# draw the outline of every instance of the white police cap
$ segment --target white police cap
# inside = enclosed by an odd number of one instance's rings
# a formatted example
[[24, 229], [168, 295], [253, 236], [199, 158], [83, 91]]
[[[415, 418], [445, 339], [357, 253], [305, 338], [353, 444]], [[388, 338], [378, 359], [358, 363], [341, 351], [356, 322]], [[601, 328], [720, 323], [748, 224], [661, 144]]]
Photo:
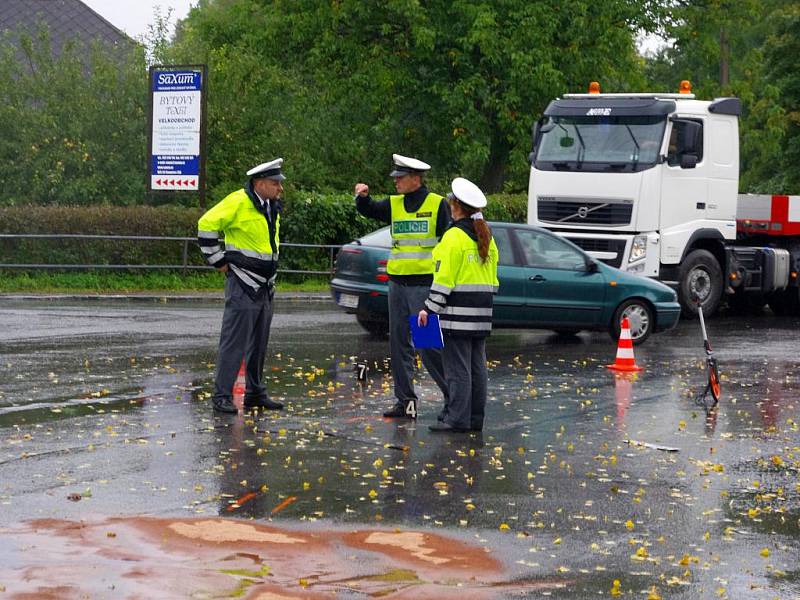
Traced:
[[414, 158], [407, 157], [397, 154], [393, 154], [393, 169], [389, 176], [394, 177], [400, 177], [411, 174], [421, 174], [429, 170], [431, 166], [424, 162]]
[[282, 174], [281, 169], [283, 162], [283, 158], [278, 158], [271, 161], [263, 163], [247, 171], [247, 175], [253, 179], [266, 178], [281, 181], [285, 180], [285, 176]]
[[451, 182], [452, 195], [461, 202], [468, 206], [479, 209], [487, 206], [487, 200], [484, 194], [477, 185], [464, 178], [458, 177]]

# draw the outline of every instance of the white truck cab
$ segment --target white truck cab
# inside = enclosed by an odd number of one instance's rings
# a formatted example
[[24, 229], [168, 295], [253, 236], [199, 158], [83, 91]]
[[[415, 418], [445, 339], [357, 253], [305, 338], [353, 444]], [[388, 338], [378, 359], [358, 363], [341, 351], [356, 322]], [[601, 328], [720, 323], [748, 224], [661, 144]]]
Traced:
[[724, 290], [725, 242], [735, 240], [739, 168], [738, 121], [742, 106], [737, 98], [722, 98], [711, 101], [697, 100], [683, 81], [680, 94], [601, 94], [598, 87], [586, 94], [568, 94], [551, 102], [534, 128], [529, 187], [528, 222], [559, 232], [595, 257], [621, 269], [662, 280], [677, 287], [686, 313], [699, 300], [710, 313], [716, 309]]

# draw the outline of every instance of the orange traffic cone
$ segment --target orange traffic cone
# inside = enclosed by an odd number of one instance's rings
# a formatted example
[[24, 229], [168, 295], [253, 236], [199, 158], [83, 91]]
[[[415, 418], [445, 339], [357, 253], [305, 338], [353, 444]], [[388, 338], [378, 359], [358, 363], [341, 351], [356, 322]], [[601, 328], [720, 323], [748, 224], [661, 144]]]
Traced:
[[621, 329], [615, 363], [612, 365], [607, 365], [608, 368], [618, 371], [629, 372], [644, 370], [635, 364], [632, 341], [629, 322], [627, 317], [622, 319]]

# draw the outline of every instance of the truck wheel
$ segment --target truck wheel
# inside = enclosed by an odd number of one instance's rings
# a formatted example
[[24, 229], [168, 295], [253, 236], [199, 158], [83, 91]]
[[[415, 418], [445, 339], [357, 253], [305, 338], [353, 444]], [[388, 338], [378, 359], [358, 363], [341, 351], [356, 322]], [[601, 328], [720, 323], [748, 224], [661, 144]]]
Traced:
[[387, 337], [389, 330], [389, 326], [387, 321], [366, 319], [365, 317], [358, 315], [356, 317], [358, 324], [371, 335], [377, 337]]
[[653, 310], [647, 302], [641, 299], [634, 298], [625, 301], [618, 306], [613, 315], [609, 328], [609, 334], [615, 342], [619, 339], [622, 319], [627, 318], [629, 322], [631, 338], [634, 345], [638, 345], [644, 342], [653, 331], [655, 324], [655, 320], [653, 314]]
[[713, 254], [705, 250], [699, 249], [690, 252], [680, 267], [678, 294], [683, 316], [687, 318], [695, 318], [698, 312], [696, 302], [698, 298], [703, 310], [704, 316], [709, 317], [717, 311], [722, 296], [723, 286], [722, 272], [719, 263]]

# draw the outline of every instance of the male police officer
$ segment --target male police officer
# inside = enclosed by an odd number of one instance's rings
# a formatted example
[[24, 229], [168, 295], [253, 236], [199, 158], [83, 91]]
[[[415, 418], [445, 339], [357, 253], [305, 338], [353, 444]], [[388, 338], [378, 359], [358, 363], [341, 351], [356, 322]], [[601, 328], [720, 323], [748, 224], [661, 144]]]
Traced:
[[[369, 187], [363, 183], [355, 184], [356, 204], [359, 214], [390, 224], [393, 244], [387, 266], [389, 277], [389, 295], [390, 354], [396, 401], [392, 408], [382, 414], [386, 417], [400, 417], [417, 418], [417, 398], [413, 385], [415, 356], [410, 334], [409, 315], [416, 315], [422, 309], [433, 279], [432, 250], [448, 226], [450, 219], [449, 208], [443, 197], [429, 192], [422, 179], [424, 173], [430, 169], [430, 165], [414, 158], [393, 154], [394, 167], [389, 176], [394, 177], [397, 194], [376, 202], [369, 196]], [[441, 416], [447, 412], [448, 393], [442, 365], [441, 351], [437, 349], [419, 349], [423, 363], [443, 393], [445, 406]]]
[[[236, 413], [237, 409], [232, 402], [232, 391], [243, 358], [246, 365], [246, 389], [244, 401], [244, 408], [283, 409], [282, 403], [271, 400], [261, 380], [273, 311], [274, 284], [278, 261], [282, 182], [285, 178], [281, 171], [283, 159], [279, 158], [254, 167], [247, 172], [249, 179], [244, 188], [231, 193], [204, 214], [198, 222], [198, 236], [201, 250], [210, 264], [226, 274], [225, 293], [225, 305], [218, 354], [213, 405], [215, 411], [223, 413]], [[220, 231], [224, 233], [224, 250], [219, 237]]]

